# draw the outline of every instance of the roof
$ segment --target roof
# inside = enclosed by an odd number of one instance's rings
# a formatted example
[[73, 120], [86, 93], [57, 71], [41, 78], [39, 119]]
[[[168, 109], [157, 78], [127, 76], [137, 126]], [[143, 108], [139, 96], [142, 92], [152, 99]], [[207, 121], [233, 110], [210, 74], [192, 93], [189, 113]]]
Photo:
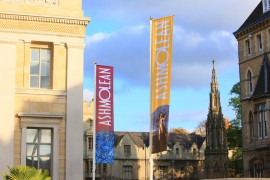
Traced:
[[[177, 143], [184, 149], [188, 149], [193, 145], [191, 144], [195, 143], [199, 149], [203, 143], [205, 139], [205, 137], [203, 137], [200, 135], [194, 133], [188, 134], [169, 133], [168, 141], [168, 145], [169, 147], [173, 146]], [[125, 135], [129, 135], [134, 142], [138, 147], [143, 147], [144, 145], [145, 144], [148, 148], [149, 144], [149, 132], [120, 132], [116, 131], [115, 134], [115, 144], [113, 145], [117, 146]]]
[[238, 30], [233, 33], [235, 35], [239, 32], [245, 29], [254, 25], [255, 24], [260, 22], [261, 21], [262, 21], [267, 18], [270, 17], [270, 11], [269, 11], [265, 13], [263, 13], [262, 1], [260, 1], [260, 2], [257, 6], [245, 21]]
[[116, 130], [115, 135], [115, 146], [117, 146], [122, 139], [127, 133], [130, 137], [138, 147], [143, 147], [144, 145], [149, 146], [149, 133], [147, 132], [117, 132]]
[[265, 53], [263, 59], [260, 69], [260, 70], [257, 81], [256, 86], [254, 92], [252, 96], [252, 98], [256, 98], [261, 97], [265, 95], [269, 95], [270, 93], [270, 67], [269, 60], [267, 54], [268, 53]]

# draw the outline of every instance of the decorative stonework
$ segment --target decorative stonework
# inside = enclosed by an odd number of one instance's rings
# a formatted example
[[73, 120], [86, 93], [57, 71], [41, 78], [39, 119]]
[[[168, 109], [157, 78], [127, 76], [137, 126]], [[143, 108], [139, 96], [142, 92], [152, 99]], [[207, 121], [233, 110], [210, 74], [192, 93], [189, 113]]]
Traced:
[[0, 19], [0, 31], [10, 32], [25, 33], [33, 34], [52, 35], [64, 36], [75, 37], [85, 37], [86, 32], [86, 28], [84, 25], [68, 24], [57, 23], [45, 22], [30, 21], [16, 20]]
[[59, 0], [0, 0], [0, 2], [21, 4], [30, 4], [34, 5], [49, 6], [58, 6], [59, 2]]
[[87, 26], [90, 20], [89, 18], [83, 18], [73, 19], [62, 17], [58, 17], [40, 16], [27, 15], [17, 14], [12, 14], [0, 13], [0, 19], [11, 20], [32, 21], [30, 22], [44, 22], [51, 23], [64, 24], [81, 25]]
[[255, 30], [268, 28], [270, 25], [270, 21], [268, 18], [264, 20], [259, 22], [260, 23], [258, 23], [246, 28], [245, 29], [240, 31], [235, 34], [235, 36], [238, 41], [244, 38], [246, 38], [245, 36], [249, 35], [251, 33]]

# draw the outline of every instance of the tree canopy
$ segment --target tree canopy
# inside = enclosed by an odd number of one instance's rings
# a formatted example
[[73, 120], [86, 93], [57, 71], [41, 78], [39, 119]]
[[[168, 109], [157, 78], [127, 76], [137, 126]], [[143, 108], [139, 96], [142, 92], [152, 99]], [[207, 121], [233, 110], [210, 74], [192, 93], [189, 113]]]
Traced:
[[230, 157], [229, 164], [231, 171], [232, 175], [235, 176], [240, 176], [243, 172], [243, 168], [242, 147], [242, 127], [241, 122], [242, 124], [241, 115], [241, 111], [240, 92], [240, 84], [239, 82], [235, 84], [234, 84], [229, 94], [233, 96], [229, 99], [229, 106], [233, 107], [234, 112], [235, 110], [236, 118], [230, 121], [230, 124], [227, 130], [226, 129], [227, 141], [229, 149], [232, 153], [232, 157]]

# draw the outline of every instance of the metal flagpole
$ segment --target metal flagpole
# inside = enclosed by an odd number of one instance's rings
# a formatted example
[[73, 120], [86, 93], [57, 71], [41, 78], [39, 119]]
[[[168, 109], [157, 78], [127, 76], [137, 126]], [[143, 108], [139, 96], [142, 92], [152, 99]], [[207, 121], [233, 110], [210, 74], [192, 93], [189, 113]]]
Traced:
[[96, 148], [96, 102], [97, 104], [96, 99], [96, 62], [94, 62], [94, 121], [93, 136], [93, 164], [92, 175], [92, 179], [95, 180], [96, 162], [96, 154], [95, 156]]
[[151, 47], [152, 47], [152, 19], [153, 19], [150, 15], [150, 130], [149, 132], [150, 140], [149, 144], [150, 143], [149, 147], [150, 147], [149, 153], [150, 153], [149, 157], [150, 165], [150, 170], [149, 177], [150, 175], [150, 180], [153, 180], [153, 164], [152, 147], [152, 121], [151, 117], [152, 105], [152, 97], [151, 93], [152, 87], [151, 88], [152, 84], [152, 81], [151, 83], [152, 79], [151, 66], [151, 61], [152, 51]]

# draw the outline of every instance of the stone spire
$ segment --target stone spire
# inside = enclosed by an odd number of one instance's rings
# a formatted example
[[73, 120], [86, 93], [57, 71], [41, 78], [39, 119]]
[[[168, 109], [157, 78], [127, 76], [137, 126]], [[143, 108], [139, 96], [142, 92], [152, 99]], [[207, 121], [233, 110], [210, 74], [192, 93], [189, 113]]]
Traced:
[[212, 63], [213, 63], [212, 76], [211, 86], [210, 99], [209, 113], [214, 114], [218, 114], [221, 109], [220, 106], [220, 95], [218, 90], [218, 86], [216, 74], [215, 67], [215, 60], [213, 60]]
[[212, 78], [211, 83], [211, 90], [209, 94], [210, 97], [209, 110], [206, 123], [206, 139], [205, 162], [205, 168], [206, 178], [220, 178], [227, 177], [228, 169], [228, 153], [226, 141], [226, 133], [225, 124], [222, 112], [220, 101], [220, 94], [218, 88], [218, 84], [216, 74], [215, 65], [215, 61], [213, 60]]

